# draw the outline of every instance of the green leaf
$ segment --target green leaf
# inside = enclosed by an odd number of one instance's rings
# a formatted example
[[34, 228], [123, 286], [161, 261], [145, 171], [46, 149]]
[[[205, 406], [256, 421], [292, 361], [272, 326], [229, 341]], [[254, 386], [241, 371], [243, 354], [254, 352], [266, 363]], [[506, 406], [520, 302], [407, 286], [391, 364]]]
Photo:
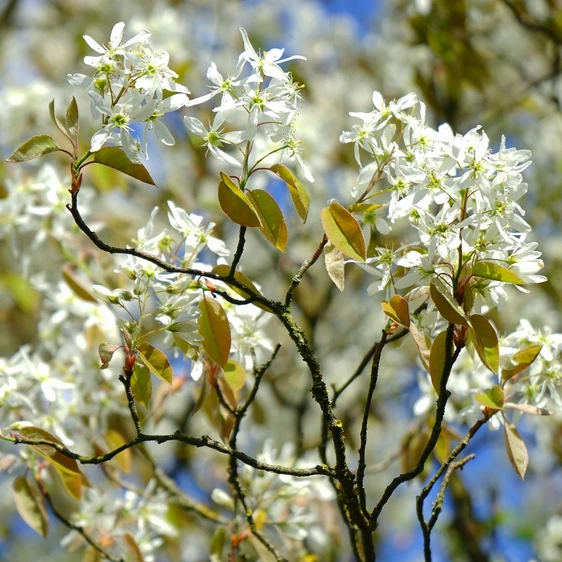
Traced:
[[436, 278], [430, 283], [430, 295], [437, 309], [442, 317], [453, 324], [467, 326], [468, 324], [463, 310], [457, 302], [449, 290], [440, 279]]
[[256, 211], [242, 190], [232, 182], [232, 180], [225, 174], [221, 172], [221, 181], [218, 188], [218, 197], [220, 206], [223, 211], [231, 220], [237, 224], [248, 227], [262, 227], [261, 221]]
[[261, 224], [260, 230], [266, 239], [275, 247], [284, 253], [288, 239], [288, 235], [287, 226], [282, 213], [276, 202], [270, 194], [262, 190], [247, 191], [248, 199], [259, 217]]
[[336, 201], [332, 201], [328, 207], [324, 208], [321, 212], [321, 221], [325, 232], [329, 240], [344, 254], [353, 259], [365, 261], [366, 257], [366, 248], [364, 236], [360, 226], [356, 219], [341, 205]]
[[446, 350], [447, 330], [444, 330], [437, 335], [431, 347], [429, 362], [429, 371], [433, 387], [439, 396], [440, 393], [440, 386], [443, 372], [447, 361]]
[[100, 359], [102, 363], [100, 369], [106, 369], [109, 365], [114, 353], [121, 346], [119, 346], [105, 342], [100, 344], [98, 348], [98, 352]]
[[326, 269], [330, 278], [339, 290], [343, 293], [345, 278], [345, 271], [344, 257], [343, 253], [330, 242], [328, 242], [324, 249], [324, 257]]
[[131, 380], [131, 390], [137, 402], [143, 407], [147, 408], [152, 394], [152, 382], [149, 369], [143, 364], [136, 363]]
[[[256, 294], [261, 295], [260, 291], [255, 286], [251, 280], [241, 272], [237, 270], [234, 275], [235, 280], [251, 289]], [[213, 267], [212, 272], [218, 275], [225, 277], [229, 275], [231, 267], [226, 264], [220, 264]], [[232, 286], [231, 288], [238, 294], [244, 298], [251, 296], [242, 289]], [[266, 306], [259, 303], [255, 303], [256, 306], [267, 312], [271, 312], [271, 310]]]
[[512, 358], [515, 363], [514, 367], [502, 369], [502, 379], [504, 382], [508, 380], [526, 369], [533, 363], [540, 353], [543, 345], [534, 345], [516, 353]]
[[295, 208], [303, 223], [306, 222], [310, 205], [310, 198], [305, 188], [294, 174], [285, 166], [281, 164], [274, 164], [270, 169], [277, 175], [284, 180], [288, 188]]
[[68, 130], [67, 131], [66, 123], [62, 122], [56, 115], [55, 108], [55, 101], [53, 98], [49, 104], [49, 110], [50, 116], [52, 121], [62, 134], [71, 140], [71, 137]]
[[223, 559], [222, 555], [224, 547], [227, 537], [227, 533], [225, 527], [219, 527], [214, 533], [211, 539], [210, 544], [210, 548], [211, 562], [221, 562]]
[[481, 261], [474, 266], [472, 270], [473, 275], [493, 280], [501, 281], [507, 283], [511, 283], [520, 285], [524, 285], [525, 281], [519, 277], [516, 273], [504, 267], [492, 262], [487, 262]]
[[429, 337], [424, 333], [419, 330], [416, 325], [412, 322], [409, 327], [410, 332], [417, 347], [420, 359], [425, 369], [430, 373], [430, 351], [431, 343]]
[[231, 337], [230, 326], [225, 312], [219, 302], [211, 296], [204, 292], [199, 308], [201, 315], [198, 319], [199, 333], [203, 338], [202, 345], [208, 356], [217, 364], [224, 369], [227, 365], [231, 344]]
[[470, 315], [470, 322], [469, 335], [480, 358], [484, 365], [497, 375], [499, 368], [499, 348], [497, 335], [493, 327], [487, 319], [483, 316], [478, 314]]
[[398, 324], [408, 328], [410, 324], [410, 316], [408, 303], [404, 298], [399, 295], [394, 295], [389, 302], [382, 301], [382, 307], [385, 314]]
[[375, 204], [367, 203], [357, 203], [349, 206], [348, 209], [351, 213], [369, 213], [375, 211], [380, 208], [384, 207], [384, 205]]
[[156, 185], [149, 173], [143, 165], [139, 163], [134, 163], [128, 158], [123, 150], [117, 147], [105, 147], [95, 152], [94, 157], [95, 162], [119, 171], [124, 174], [151, 185]]
[[504, 429], [504, 434], [506, 450], [509, 459], [514, 469], [521, 479], [524, 479], [528, 464], [528, 453], [524, 442], [514, 425], [505, 418]]
[[173, 371], [165, 354], [160, 350], [152, 346], [151, 344], [144, 342], [136, 348], [137, 351], [141, 360], [152, 373], [165, 382], [172, 384], [173, 376]]
[[225, 379], [228, 384], [232, 390], [237, 391], [244, 387], [246, 377], [246, 373], [244, 369], [237, 361], [229, 360], [226, 365], [224, 369], [224, 373]]
[[42, 537], [46, 537], [48, 532], [48, 515], [44, 498], [38, 489], [29, 485], [27, 479], [23, 476], [19, 476], [14, 480], [12, 488], [17, 511], [25, 522]]
[[67, 493], [73, 498], [79, 501], [81, 500], [83, 491], [83, 485], [82, 478], [81, 474], [70, 474], [59, 469], [60, 468], [55, 467], [58, 473], [64, 488]]
[[76, 100], [73, 96], [69, 104], [66, 111], [65, 121], [66, 129], [68, 133], [69, 137], [72, 142], [74, 146], [77, 146], [79, 131], [79, 113], [77, 104]]
[[16, 163], [28, 161], [56, 151], [61, 150], [54, 138], [46, 134], [41, 134], [32, 137], [19, 146], [6, 160], [7, 162]]
[[[81, 474], [79, 468], [75, 459], [65, 456], [55, 448], [47, 444], [39, 444], [35, 445], [31, 445], [39, 454], [45, 458], [58, 470], [72, 474]], [[26, 439], [45, 441], [62, 446], [63, 444], [59, 439], [45, 430], [32, 426], [28, 426], [18, 430], [19, 434]]]
[[500, 386], [496, 385], [484, 393], [480, 393], [475, 395], [475, 400], [484, 406], [489, 409], [498, 411], [503, 409], [504, 405], [504, 391]]

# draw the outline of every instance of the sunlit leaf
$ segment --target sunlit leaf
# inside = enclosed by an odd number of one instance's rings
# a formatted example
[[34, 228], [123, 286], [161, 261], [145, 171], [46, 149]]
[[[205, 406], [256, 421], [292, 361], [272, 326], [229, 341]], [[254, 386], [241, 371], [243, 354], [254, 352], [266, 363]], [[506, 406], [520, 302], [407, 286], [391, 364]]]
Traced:
[[23, 162], [38, 158], [50, 153], [60, 150], [60, 148], [53, 137], [46, 134], [41, 134], [32, 137], [19, 146], [6, 160], [7, 162], [14, 163]]
[[423, 366], [430, 373], [429, 361], [430, 363], [430, 351], [431, 343], [429, 337], [424, 333], [419, 330], [416, 325], [412, 322], [410, 325], [409, 329], [415, 343], [418, 349], [419, 356]]
[[[111, 450], [115, 450], [127, 443], [127, 441], [121, 433], [113, 429], [108, 429], [105, 434], [104, 438], [110, 449]], [[131, 449], [126, 449], [117, 455], [114, 459], [116, 463], [122, 471], [128, 474], [131, 469], [132, 454]]]
[[299, 216], [303, 222], [306, 222], [310, 204], [310, 198], [305, 188], [292, 171], [282, 164], [274, 164], [270, 169], [277, 175], [284, 180], [288, 188], [295, 208]]
[[497, 374], [499, 367], [499, 351], [498, 338], [495, 330], [488, 320], [482, 315], [475, 314], [470, 316], [470, 323], [471, 327], [469, 331], [474, 346], [482, 362], [493, 372]]
[[410, 315], [408, 302], [404, 298], [399, 295], [394, 295], [389, 302], [383, 301], [381, 302], [384, 313], [395, 322], [405, 327], [409, 327], [410, 323]]
[[261, 225], [260, 229], [266, 239], [275, 247], [284, 253], [288, 239], [288, 233], [287, 226], [282, 213], [275, 200], [265, 191], [257, 189], [252, 191], [247, 191], [247, 197], [253, 206], [261, 221]]
[[137, 361], [131, 379], [131, 390], [137, 402], [143, 407], [147, 408], [152, 394], [152, 382], [149, 369], [143, 364], [139, 364]]
[[369, 203], [356, 203], [358, 204], [353, 204], [348, 207], [348, 210], [353, 213], [369, 213], [375, 211], [380, 208], [384, 207], [384, 205], [375, 204]]
[[457, 302], [447, 287], [437, 278], [430, 283], [430, 292], [431, 298], [442, 317], [453, 324], [466, 326], [468, 324], [463, 310]]
[[94, 153], [94, 161], [98, 163], [119, 171], [124, 174], [151, 185], [156, 185], [146, 168], [141, 163], [133, 163], [127, 156], [123, 150], [117, 147], [104, 147]]
[[539, 355], [543, 345], [533, 345], [516, 353], [513, 357], [515, 365], [509, 368], [502, 369], [502, 380], [506, 381], [525, 370], [532, 364]]
[[366, 257], [366, 248], [364, 236], [360, 226], [356, 219], [341, 205], [337, 201], [332, 201], [328, 207], [322, 209], [320, 216], [324, 230], [329, 240], [344, 254], [353, 259], [365, 261]]
[[17, 476], [12, 485], [15, 505], [18, 512], [24, 521], [35, 531], [42, 537], [46, 537], [48, 532], [48, 515], [44, 498], [37, 488], [30, 485], [24, 476]]
[[528, 453], [524, 442], [514, 425], [506, 419], [504, 425], [504, 432], [506, 451], [509, 459], [514, 469], [519, 476], [524, 479], [528, 464]]
[[496, 385], [484, 393], [479, 393], [475, 395], [475, 400], [487, 408], [493, 410], [502, 410], [504, 406], [504, 391], [500, 386]]
[[83, 300], [89, 302], [97, 302], [96, 298], [92, 292], [90, 286], [79, 277], [73, 270], [71, 265], [68, 263], [62, 267], [62, 276], [66, 283], [74, 293], [77, 296]]
[[232, 390], [237, 391], [244, 387], [245, 383], [246, 373], [243, 367], [237, 361], [229, 360], [226, 365], [224, 369], [224, 373], [225, 379], [229, 386]]
[[480, 261], [473, 267], [472, 272], [473, 275], [488, 279], [500, 281], [513, 284], [524, 285], [525, 281], [519, 277], [516, 273], [504, 267], [492, 262], [488, 262]]
[[136, 349], [141, 360], [153, 374], [165, 382], [172, 384], [173, 376], [173, 370], [165, 354], [160, 350], [152, 346], [151, 344], [144, 342], [137, 347]]
[[328, 242], [324, 249], [324, 256], [326, 269], [330, 278], [339, 290], [343, 293], [345, 278], [345, 271], [344, 257], [343, 253], [330, 242]]
[[201, 315], [198, 319], [199, 333], [203, 338], [202, 344], [208, 356], [217, 364], [224, 369], [227, 363], [230, 352], [231, 340], [230, 326], [225, 312], [219, 302], [211, 296], [204, 292], [199, 308]]
[[223, 211], [231, 220], [237, 224], [248, 227], [261, 227], [260, 217], [243, 191], [237, 186], [232, 181], [226, 174], [221, 173], [221, 181], [218, 188], [218, 198], [220, 206]]

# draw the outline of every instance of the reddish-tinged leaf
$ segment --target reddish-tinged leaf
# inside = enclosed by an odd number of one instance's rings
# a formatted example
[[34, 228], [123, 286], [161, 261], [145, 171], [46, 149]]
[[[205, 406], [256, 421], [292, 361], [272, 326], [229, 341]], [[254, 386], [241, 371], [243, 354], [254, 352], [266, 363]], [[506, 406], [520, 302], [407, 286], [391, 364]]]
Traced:
[[288, 239], [288, 230], [282, 212], [274, 199], [265, 191], [257, 189], [252, 191], [247, 191], [247, 196], [257, 214], [261, 222], [260, 230], [266, 239], [275, 247], [284, 253]]
[[474, 266], [472, 270], [473, 275], [488, 279], [495, 280], [507, 283], [511, 283], [520, 285], [524, 285], [525, 281], [519, 277], [516, 273], [504, 267], [492, 262], [487, 262], [481, 261]]
[[389, 302], [383, 301], [382, 306], [384, 313], [395, 322], [407, 328], [409, 327], [410, 323], [409, 305], [405, 299], [399, 295], [394, 295]]
[[514, 469], [519, 476], [524, 479], [528, 464], [528, 453], [524, 442], [514, 425], [505, 418], [504, 428], [504, 432], [506, 451], [509, 459]]
[[102, 363], [100, 369], [106, 369], [109, 365], [114, 353], [121, 346], [119, 346], [105, 342], [100, 344], [98, 348], [98, 352], [100, 359]]
[[18, 476], [13, 483], [13, 492], [16, 508], [21, 517], [28, 525], [42, 537], [46, 537], [48, 532], [48, 515], [44, 498], [37, 488], [30, 485], [24, 476]]
[[5, 160], [10, 163], [18, 163], [27, 161], [38, 158], [50, 153], [60, 150], [60, 148], [53, 137], [46, 134], [42, 134], [31, 137], [20, 146]]
[[231, 179], [225, 174], [221, 172], [221, 181], [218, 188], [218, 197], [220, 206], [223, 211], [231, 220], [237, 224], [248, 227], [261, 227], [260, 218], [247, 197], [241, 189], [233, 183]]
[[95, 162], [116, 170], [145, 183], [152, 185], [156, 185], [149, 173], [143, 165], [139, 163], [132, 163], [123, 150], [117, 147], [105, 147], [95, 152], [94, 157]]
[[547, 409], [528, 404], [517, 404], [508, 402], [504, 404], [504, 408], [510, 408], [518, 410], [524, 413], [533, 415], [542, 416], [552, 415], [554, 412], [547, 410]]
[[165, 354], [160, 350], [152, 346], [151, 344], [144, 342], [137, 347], [136, 349], [141, 360], [152, 373], [165, 382], [172, 384], [173, 378], [173, 371]]
[[229, 359], [224, 369], [224, 375], [225, 379], [229, 386], [233, 391], [237, 391], [244, 387], [245, 383], [246, 375], [244, 368], [237, 362]]
[[429, 362], [429, 371], [433, 387], [438, 395], [440, 392], [440, 386], [443, 372], [447, 362], [446, 349], [447, 331], [445, 330], [437, 335], [431, 346]]
[[452, 323], [458, 325], [468, 325], [464, 312], [447, 287], [437, 278], [430, 283], [430, 295], [437, 309], [443, 318]]
[[270, 167], [274, 173], [284, 180], [288, 188], [294, 205], [297, 212], [303, 223], [306, 222], [310, 204], [310, 198], [305, 188], [294, 174], [285, 166], [281, 164], [277, 164]]
[[198, 319], [199, 333], [203, 338], [202, 344], [208, 356], [217, 364], [224, 369], [227, 363], [230, 352], [231, 340], [230, 326], [225, 312], [219, 302], [211, 296], [204, 292], [199, 308], [201, 315]]
[[341, 205], [337, 201], [332, 201], [329, 206], [323, 209], [320, 216], [324, 230], [329, 240], [342, 252], [350, 258], [358, 260], [365, 261], [366, 257], [366, 248], [364, 236], [360, 226], [356, 219]]
[[343, 253], [330, 242], [328, 242], [324, 249], [324, 256], [326, 269], [330, 278], [339, 290], [343, 292], [344, 288], [345, 274], [345, 270], [344, 257]]
[[431, 343], [429, 337], [424, 333], [420, 331], [414, 323], [411, 323], [409, 329], [415, 343], [418, 349], [420, 359], [425, 369], [430, 373], [430, 366], [429, 368], [430, 358], [430, 351]]

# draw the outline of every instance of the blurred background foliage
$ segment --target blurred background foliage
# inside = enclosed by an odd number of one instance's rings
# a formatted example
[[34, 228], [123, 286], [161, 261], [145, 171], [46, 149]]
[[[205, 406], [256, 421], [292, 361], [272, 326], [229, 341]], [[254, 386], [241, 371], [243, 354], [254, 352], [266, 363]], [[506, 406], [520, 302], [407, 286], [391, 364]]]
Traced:
[[[205, 73], [211, 59], [224, 73], [233, 68], [242, 48], [238, 27], [245, 26], [255, 46], [285, 48], [288, 54], [304, 54], [309, 60], [290, 62], [295, 78], [306, 85], [299, 130], [316, 183], [307, 186], [313, 197], [310, 218], [304, 227], [289, 213], [290, 239], [287, 254], [276, 253], [256, 236], [250, 238], [242, 263], [245, 273], [277, 298], [301, 261], [311, 254], [321, 236], [318, 210], [333, 196], [346, 203], [357, 171], [350, 146], [339, 143], [339, 134], [352, 123], [348, 111], [369, 111], [373, 89], [392, 99], [414, 90], [427, 105], [430, 126], [448, 122], [457, 133], [482, 125], [496, 148], [504, 134], [508, 145], [533, 150], [533, 166], [525, 172], [530, 189], [523, 205], [544, 255], [548, 283], [534, 287], [530, 295], [514, 295], [510, 308], [492, 316], [500, 331], [513, 329], [521, 317], [559, 332], [562, 291], [562, 4], [557, 0], [388, 0], [353, 2], [322, 0], [155, 0], [0, 0], [0, 198], [11, 182], [30, 183], [42, 163], [8, 168], [3, 159], [30, 134], [53, 131], [47, 105], [54, 97], [61, 108], [76, 94], [83, 118], [81, 125], [84, 147], [94, 130], [85, 94], [68, 85], [65, 74], [87, 71], [81, 59], [90, 52], [81, 35], [86, 34], [105, 42], [113, 23], [123, 20], [130, 35], [144, 28], [152, 32], [154, 45], [170, 52], [172, 67], [196, 97], [206, 92]], [[532, 420], [530, 477], [522, 485], [513, 478], [497, 435], [486, 431], [467, 451], [478, 453], [478, 459], [453, 478], [437, 542], [436, 560], [521, 561], [535, 557], [546, 562], [562, 560], [562, 524], [555, 514], [562, 513], [562, 419]], [[179, 118], [168, 122], [177, 142], [170, 150], [150, 145], [148, 166], [160, 189], [133, 183], [108, 168], [89, 168], [85, 189], [92, 193], [92, 222], [104, 223], [104, 236], [110, 243], [127, 244], [147, 219], [154, 204], [163, 208], [168, 199], [217, 223], [216, 231], [233, 249], [237, 230], [222, 217], [216, 196], [219, 168], [187, 135]], [[304, 280], [297, 294], [298, 315], [321, 359], [328, 383], [345, 380], [378, 336], [384, 322], [377, 299], [365, 295], [366, 280], [357, 268], [348, 268], [344, 295], [339, 294], [321, 267], [315, 267]], [[388, 354], [373, 411], [370, 439], [373, 463], [389, 460], [367, 484], [374, 498], [407, 459], [408, 446], [422, 422], [413, 419], [412, 407], [419, 395], [414, 350], [406, 343]], [[309, 378], [287, 345], [275, 364], [254, 415], [256, 442], [268, 434], [278, 445], [293, 440], [301, 453], [317, 446], [320, 417], [309, 396]], [[43, 304], [31, 285], [25, 267], [12, 256], [11, 244], [27, 244], [26, 240], [5, 239], [0, 249], [0, 355], [8, 356], [37, 338], [37, 321]], [[55, 530], [46, 543], [33, 537], [13, 512], [9, 478], [3, 478], [0, 499], [0, 558], [12, 561], [80, 560], [78, 553], [63, 554], [57, 543], [64, 532]], [[386, 522], [378, 531], [380, 560], [420, 560], [420, 538], [413, 507], [414, 484], [391, 501]], [[166, 448], [165, 465], [185, 490], [204, 499], [224, 472], [219, 466], [206, 473], [204, 465], [215, 461], [213, 455], [180, 447]], [[364, 387], [357, 381], [338, 405], [338, 413], [346, 427], [350, 449], [356, 449]], [[192, 547], [188, 552], [171, 543], [167, 549], [169, 560], [206, 560], [200, 524], [196, 518], [183, 523]], [[335, 521], [325, 522], [332, 544], [310, 548], [323, 553], [318, 560], [346, 560], [345, 538]], [[104, 271], [103, 260], [86, 239], [76, 251], [96, 271]], [[44, 256], [47, 271], [56, 259], [61, 269], [67, 261], [55, 248]], [[199, 428], [179, 406], [171, 415], [174, 422]], [[205, 122], [211, 113], [206, 106], [187, 110]], [[109, 271], [104, 280], [118, 286], [121, 281]], [[64, 179], [65, 165], [59, 161], [60, 175]], [[0, 216], [0, 228], [11, 228]]]

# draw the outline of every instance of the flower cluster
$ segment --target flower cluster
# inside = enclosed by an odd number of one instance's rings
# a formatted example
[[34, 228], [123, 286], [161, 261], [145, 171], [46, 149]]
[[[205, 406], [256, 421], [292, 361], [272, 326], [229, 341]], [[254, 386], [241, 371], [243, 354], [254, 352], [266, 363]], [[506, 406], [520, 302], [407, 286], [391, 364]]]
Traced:
[[[107, 144], [121, 145], [131, 161], [138, 162], [140, 153], [146, 154], [147, 144], [147, 134], [152, 131], [159, 140], [166, 145], [173, 145], [175, 140], [162, 120], [165, 114], [179, 109], [187, 104], [189, 91], [186, 87], [174, 82], [178, 75], [168, 67], [169, 55], [164, 51], [156, 52], [149, 43], [150, 33], [144, 30], [127, 41], [123, 40], [124, 23], [120, 22], [113, 27], [108, 46], [101, 45], [88, 35], [84, 36], [85, 41], [100, 56], [87, 56], [84, 60], [85, 64], [95, 69], [92, 77], [79, 73], [68, 75], [68, 81], [73, 85], [87, 87], [93, 116], [101, 119], [102, 126], [91, 138], [90, 152], [96, 152]], [[135, 135], [134, 123], [143, 123], [143, 134], [140, 142]], [[164, 90], [173, 94], [164, 98]]]
[[[240, 55], [235, 72], [225, 78], [219, 72], [214, 62], [209, 65], [207, 77], [211, 83], [210, 92], [188, 102], [187, 106], [194, 106], [220, 96], [220, 105], [213, 108], [215, 116], [208, 128], [197, 118], [188, 116], [184, 118], [187, 129], [204, 140], [204, 144], [212, 156], [237, 168], [264, 161], [274, 154], [279, 157], [295, 158], [300, 165], [307, 180], [315, 181], [302, 159], [299, 143], [295, 137], [297, 112], [299, 108], [301, 85], [293, 81], [291, 74], [282, 70], [279, 64], [295, 59], [306, 59], [299, 55], [283, 58], [283, 49], [273, 49], [263, 53], [256, 52], [249, 40], [245, 30], [240, 28], [245, 49]], [[251, 144], [255, 144], [266, 153], [249, 162]], [[249, 76], [242, 73], [248, 63], [252, 67]], [[232, 154], [224, 150], [229, 146], [238, 147]]]
[[[385, 290], [390, 292], [428, 285], [437, 275], [444, 281], [456, 278], [461, 283], [469, 284], [485, 305], [494, 306], [506, 296], [503, 285], [495, 280], [472, 280], [470, 273], [473, 267], [480, 262], [495, 264], [512, 272], [511, 280], [517, 284], [542, 282], [546, 278], [537, 274], [543, 265], [536, 243], [527, 240], [531, 229], [523, 218], [524, 212], [518, 202], [528, 189], [521, 172], [530, 164], [530, 151], [506, 147], [504, 138], [497, 153], [491, 150], [488, 137], [479, 126], [464, 135], [454, 134], [448, 125], [442, 125], [436, 131], [425, 123], [425, 106], [412, 93], [387, 105], [378, 91], [372, 95], [374, 109], [367, 113], [350, 113], [362, 123], [341, 134], [341, 142], [354, 144], [355, 157], [361, 168], [352, 193], [359, 203], [372, 204], [364, 219], [385, 235], [402, 228], [405, 220], [413, 230], [407, 244], [393, 250], [379, 246], [363, 267], [378, 279], [369, 288], [370, 293]], [[363, 165], [365, 152], [370, 161]]]

